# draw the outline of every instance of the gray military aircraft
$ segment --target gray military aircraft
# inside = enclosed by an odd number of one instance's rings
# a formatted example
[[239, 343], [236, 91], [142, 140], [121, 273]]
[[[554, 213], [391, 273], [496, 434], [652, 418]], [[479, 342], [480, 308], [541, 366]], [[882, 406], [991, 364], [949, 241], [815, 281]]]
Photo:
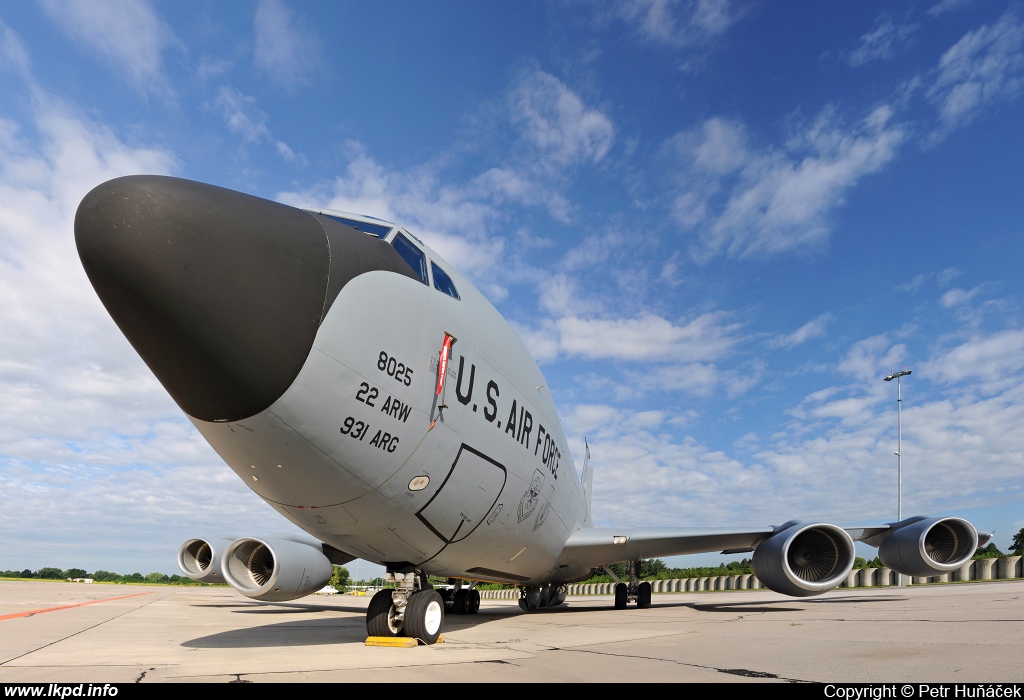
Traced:
[[[191, 538], [178, 551], [179, 568], [197, 581], [226, 581], [245, 596], [264, 601], [286, 601], [323, 588], [334, 565], [361, 558], [384, 565], [392, 587], [378, 592], [369, 603], [366, 628], [371, 636], [411, 636], [430, 644], [438, 639], [445, 614], [473, 614], [479, 607], [478, 581], [518, 585], [522, 609], [536, 611], [563, 603], [567, 585], [613, 563], [628, 562], [629, 577], [615, 586], [614, 608], [651, 606], [651, 585], [638, 579], [640, 559], [710, 551], [753, 552], [753, 570], [766, 588], [797, 597], [829, 591], [846, 578], [854, 562], [854, 540], [877, 546], [884, 565], [908, 575], [932, 576], [959, 568], [986, 538], [964, 519], [916, 517], [878, 526], [846, 528], [818, 521], [749, 528], [597, 528], [591, 522], [592, 473], [586, 458], [579, 477], [546, 382], [533, 357], [504, 318], [466, 278], [403, 227], [373, 218], [321, 209], [304, 210], [198, 182], [162, 176], [131, 176], [100, 184], [81, 201], [75, 220], [76, 245], [87, 276], [117, 325], [192, 423], [238, 476], [279, 513], [311, 536]], [[427, 575], [447, 577], [453, 586], [434, 590]]]

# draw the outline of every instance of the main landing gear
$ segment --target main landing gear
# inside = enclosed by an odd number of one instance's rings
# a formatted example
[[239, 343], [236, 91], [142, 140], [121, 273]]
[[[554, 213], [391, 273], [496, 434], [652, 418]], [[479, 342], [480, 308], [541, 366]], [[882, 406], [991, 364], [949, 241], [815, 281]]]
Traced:
[[480, 607], [480, 592], [475, 588], [476, 582], [470, 582], [469, 587], [463, 587], [462, 582], [455, 579], [449, 579], [448, 583], [453, 587], [439, 591], [445, 605], [446, 612], [452, 614], [477, 614]]
[[368, 607], [366, 621], [368, 636], [395, 637], [401, 636], [415, 638], [429, 645], [435, 643], [440, 635], [444, 614], [445, 604], [440, 594], [431, 587], [425, 573], [415, 571], [410, 567], [404, 567], [409, 570], [389, 571], [384, 576], [385, 580], [396, 583], [396, 588], [381, 590], [374, 595]]
[[641, 561], [628, 562], [629, 582], [628, 584], [618, 580], [607, 566], [606, 571], [614, 577], [618, 582], [614, 589], [614, 609], [625, 609], [630, 602], [635, 602], [638, 609], [646, 609], [650, 608], [652, 596], [652, 587], [649, 581], [639, 582]]

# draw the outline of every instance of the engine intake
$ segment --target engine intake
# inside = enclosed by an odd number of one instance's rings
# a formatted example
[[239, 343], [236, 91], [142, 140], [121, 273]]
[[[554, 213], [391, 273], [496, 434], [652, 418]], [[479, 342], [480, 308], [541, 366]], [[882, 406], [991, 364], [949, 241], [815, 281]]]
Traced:
[[774, 591], [793, 596], [806, 597], [820, 594], [837, 586], [846, 578], [852, 568], [855, 555], [853, 541], [846, 531], [836, 526], [824, 523], [790, 523], [784, 524], [779, 531], [756, 547], [753, 556], [754, 573], [764, 586]]
[[892, 525], [892, 531], [879, 545], [879, 559], [887, 567], [906, 575], [924, 577], [938, 575], [958, 569], [972, 557], [978, 546], [978, 534], [974, 526], [965, 520], [953, 517], [941, 518], [928, 518], [917, 516]]
[[332, 565], [319, 546], [285, 539], [248, 537], [234, 540], [223, 553], [222, 566], [224, 579], [235, 589], [248, 597], [261, 601], [278, 602], [296, 599], [310, 594], [322, 588], [331, 579]]
[[178, 551], [177, 562], [180, 570], [191, 579], [204, 583], [223, 583], [224, 579], [221, 567], [221, 560], [223, 552], [232, 543], [232, 538], [193, 538], [182, 544]]

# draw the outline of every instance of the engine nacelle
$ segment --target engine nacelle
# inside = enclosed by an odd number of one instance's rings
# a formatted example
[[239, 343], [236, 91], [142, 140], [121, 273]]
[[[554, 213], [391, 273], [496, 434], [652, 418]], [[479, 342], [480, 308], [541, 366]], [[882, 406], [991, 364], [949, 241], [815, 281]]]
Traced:
[[843, 582], [851, 570], [854, 562], [855, 552], [852, 539], [846, 531], [836, 526], [824, 523], [786, 523], [781, 530], [757, 546], [752, 557], [754, 573], [764, 586], [774, 591], [792, 596], [806, 597], [820, 594], [833, 588]]
[[178, 551], [177, 562], [180, 570], [188, 577], [202, 583], [224, 583], [224, 578], [221, 568], [222, 554], [235, 538], [193, 538], [182, 544]]
[[326, 585], [332, 574], [332, 564], [324, 554], [322, 548], [313, 544], [278, 538], [261, 538], [249, 537], [236, 540], [225, 549], [221, 563], [224, 578], [231, 586], [244, 595], [257, 600], [275, 602], [291, 600], [311, 594]]
[[887, 567], [906, 575], [923, 577], [939, 575], [958, 569], [972, 557], [978, 546], [978, 533], [972, 524], [965, 520], [953, 517], [941, 518], [927, 518], [920, 516], [902, 521], [892, 526], [893, 531], [879, 545], [878, 559]]

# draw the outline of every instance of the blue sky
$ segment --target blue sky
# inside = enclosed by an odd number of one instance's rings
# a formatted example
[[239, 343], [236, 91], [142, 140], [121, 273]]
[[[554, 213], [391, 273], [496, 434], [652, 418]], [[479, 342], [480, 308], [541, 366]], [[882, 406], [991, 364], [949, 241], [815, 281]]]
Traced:
[[80, 269], [73, 241], [73, 212], [88, 189], [112, 177], [138, 172], [171, 173], [298, 205], [334, 207], [398, 221], [428, 242], [491, 297], [541, 362], [579, 465], [584, 435], [591, 444], [598, 525], [759, 525], [806, 517], [856, 525], [895, 517], [895, 387], [881, 380], [889, 371], [912, 367], [904, 388], [904, 512], [966, 515], [1004, 547], [1024, 522], [1024, 288], [1020, 281], [1024, 224], [1024, 5], [995, 0], [830, 4], [665, 0], [554, 3], [197, 3], [44, 1], [0, 7], [0, 451], [0, 568], [56, 566], [171, 572], [176, 545], [192, 535], [271, 533], [288, 527], [229, 471], [190, 426], [108, 318]]

